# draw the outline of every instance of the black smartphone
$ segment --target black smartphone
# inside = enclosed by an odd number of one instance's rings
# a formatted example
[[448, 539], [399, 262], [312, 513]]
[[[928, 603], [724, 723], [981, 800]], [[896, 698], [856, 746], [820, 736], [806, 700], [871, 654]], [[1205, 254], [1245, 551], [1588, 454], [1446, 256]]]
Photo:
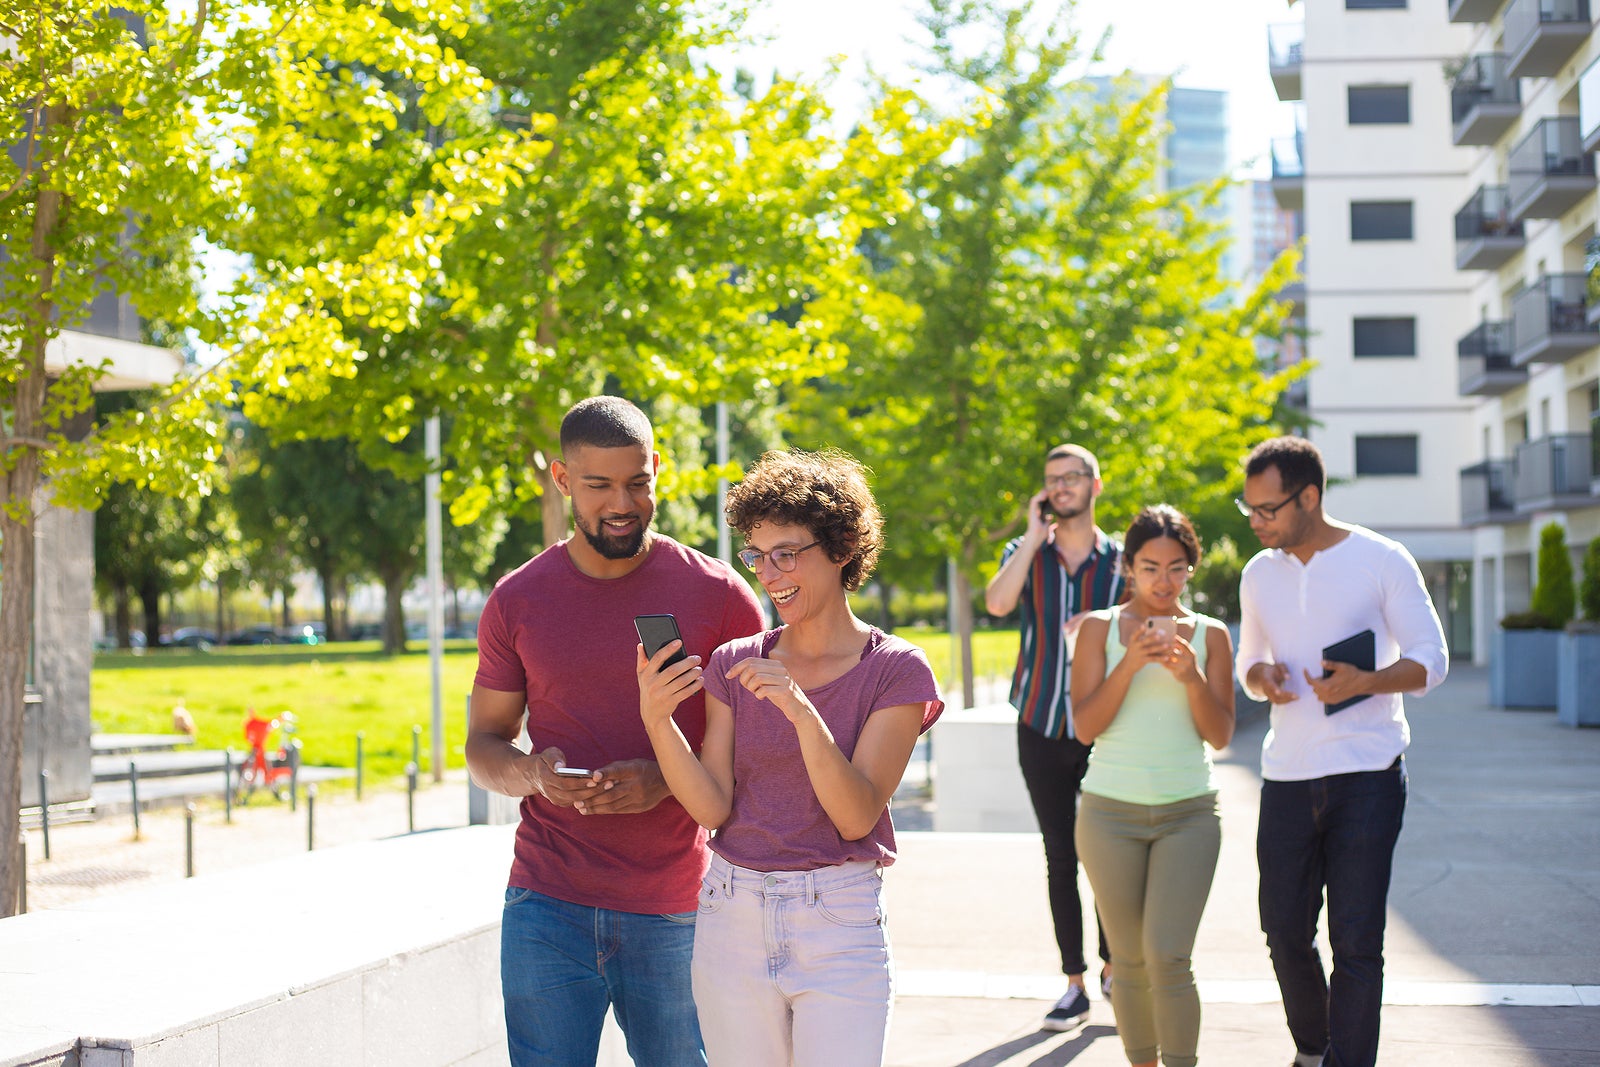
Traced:
[[1039, 503], [1038, 510], [1041, 521], [1048, 523], [1053, 520], [1054, 516], [1050, 509], [1049, 500], [1044, 500]]
[[[636, 616], [634, 620], [637, 631], [647, 657], [652, 657], [664, 646], [674, 640], [682, 640], [674, 615], [668, 614], [649, 614]], [[664, 668], [687, 658], [687, 652], [681, 647], [663, 664]]]

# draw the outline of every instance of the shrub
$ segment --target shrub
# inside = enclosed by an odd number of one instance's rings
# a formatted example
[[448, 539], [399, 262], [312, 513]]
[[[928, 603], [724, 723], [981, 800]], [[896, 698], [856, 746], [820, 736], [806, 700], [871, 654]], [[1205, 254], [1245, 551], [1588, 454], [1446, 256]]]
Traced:
[[1575, 593], [1571, 559], [1566, 546], [1564, 527], [1552, 521], [1541, 529], [1537, 565], [1537, 577], [1533, 591], [1531, 609], [1551, 621], [1552, 628], [1559, 629], [1572, 619], [1575, 613]]
[[1549, 630], [1558, 629], [1548, 617], [1536, 611], [1512, 612], [1503, 617], [1500, 623], [1501, 628], [1505, 630]]
[[1585, 618], [1593, 622], [1600, 622], [1600, 536], [1589, 541], [1583, 563], [1583, 575], [1579, 593], [1579, 599]]
[[1247, 560], [1231, 537], [1223, 536], [1212, 542], [1204, 553], [1189, 584], [1195, 609], [1223, 621], [1238, 621], [1240, 617], [1239, 585], [1241, 572]]

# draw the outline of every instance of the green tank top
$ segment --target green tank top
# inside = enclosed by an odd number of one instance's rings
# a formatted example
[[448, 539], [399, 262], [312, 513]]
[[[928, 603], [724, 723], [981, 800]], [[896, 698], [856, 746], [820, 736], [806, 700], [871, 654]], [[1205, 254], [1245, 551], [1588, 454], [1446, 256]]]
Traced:
[[[1094, 742], [1082, 791], [1128, 803], [1161, 805], [1216, 792], [1211, 753], [1195, 727], [1184, 688], [1164, 667], [1149, 663], [1134, 675], [1122, 704], [1111, 724]], [[1110, 608], [1105, 654], [1108, 675], [1126, 652], [1120, 636], [1121, 607]], [[1200, 670], [1206, 669], [1208, 627], [1223, 625], [1207, 616], [1194, 614], [1195, 634], [1191, 640]]]

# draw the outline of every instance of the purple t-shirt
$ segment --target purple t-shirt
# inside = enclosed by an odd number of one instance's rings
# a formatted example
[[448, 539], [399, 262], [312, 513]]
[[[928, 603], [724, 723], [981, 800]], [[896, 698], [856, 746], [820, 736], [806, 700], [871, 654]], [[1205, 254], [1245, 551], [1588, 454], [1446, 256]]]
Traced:
[[[715, 651], [702, 677], [708, 694], [731, 708], [734, 726], [734, 788], [730, 815], [711, 840], [711, 849], [731, 863], [758, 871], [809, 870], [864, 859], [892, 865], [896, 855], [892, 820], [886, 808], [870, 834], [856, 842], [843, 840], [817, 799], [806, 770], [794, 727], [772, 703], [725, 677], [734, 664], [749, 657], [768, 658], [781, 633], [782, 628], [727, 643]], [[943, 711], [934, 676], [922, 651], [906, 641], [873, 628], [859, 662], [839, 678], [806, 692], [846, 758], [851, 758], [863, 727], [875, 711], [910, 704], [924, 705], [922, 728], [925, 732]]]
[[[728, 565], [656, 534], [649, 557], [628, 575], [610, 580], [585, 576], [572, 562], [564, 542], [551, 547], [497, 584], [479, 620], [477, 684], [491, 690], [526, 694], [529, 734], [536, 750], [560, 746], [570, 767], [598, 768], [615, 761], [656, 758], [641, 718], [635, 664], [635, 614], [674, 613], [689, 654], [704, 657], [729, 639], [758, 632], [763, 622], [753, 591]], [[587, 817], [536, 795], [523, 798], [509, 885], [587, 906], [637, 913], [674, 913], [694, 910], [708, 859], [702, 832], [675, 798], [668, 797], [648, 812]], [[699, 745], [704, 729], [704, 700], [698, 694], [681, 703], [674, 716], [692, 744]]]

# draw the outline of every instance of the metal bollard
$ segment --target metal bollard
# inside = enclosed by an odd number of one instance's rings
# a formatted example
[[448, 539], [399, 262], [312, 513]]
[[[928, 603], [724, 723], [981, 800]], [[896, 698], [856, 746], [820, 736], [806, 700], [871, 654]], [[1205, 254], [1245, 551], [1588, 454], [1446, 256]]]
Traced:
[[26, 832], [18, 828], [19, 838], [18, 846], [22, 872], [22, 877], [19, 882], [18, 909], [17, 914], [27, 914], [27, 859]]
[[417, 786], [418, 766], [414, 761], [407, 765], [406, 769], [407, 779], [407, 798], [408, 832], [415, 833], [415, 797]]
[[317, 792], [315, 784], [309, 784], [306, 792], [307, 806], [307, 851], [314, 850], [315, 801]]
[[356, 738], [355, 777], [355, 796], [358, 801], [362, 800], [364, 772], [364, 731], [358, 731]]
[[196, 806], [191, 802], [185, 805], [184, 817], [185, 821], [185, 878], [194, 878], [194, 820], [196, 812]]
[[233, 793], [234, 789], [233, 780], [234, 769], [233, 764], [233, 751], [229, 748], [224, 751], [224, 782], [225, 822], [231, 826], [233, 819]]
[[414, 725], [412, 732], [412, 764], [416, 766], [420, 772], [420, 741], [422, 730], [421, 725]]
[[140, 822], [140, 809], [138, 795], [138, 768], [135, 761], [130, 760], [129, 771], [129, 780], [134, 833], [134, 840], [142, 840], [142, 834]]
[[43, 858], [48, 861], [51, 857], [48, 784], [49, 770], [40, 768], [39, 773], [39, 790], [41, 826], [43, 845]]
[[288, 754], [291, 772], [290, 781], [290, 803], [291, 813], [297, 812], [298, 786], [298, 777], [300, 762], [297, 749], [293, 747], [299, 744], [296, 738], [291, 744]]

